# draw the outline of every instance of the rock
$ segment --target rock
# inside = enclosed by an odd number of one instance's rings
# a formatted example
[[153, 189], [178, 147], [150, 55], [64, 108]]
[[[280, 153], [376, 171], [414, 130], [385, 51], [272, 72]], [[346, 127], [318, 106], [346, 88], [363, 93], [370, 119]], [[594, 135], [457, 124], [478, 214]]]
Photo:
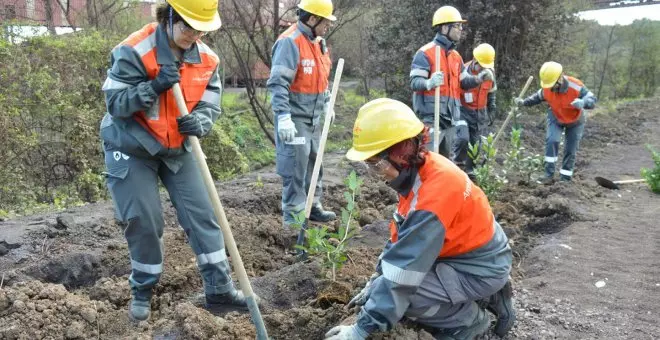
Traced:
[[19, 243], [10, 243], [5, 240], [1, 240], [3, 241], [0, 241], [0, 256], [6, 255], [10, 250], [15, 249], [21, 247], [21, 244]]
[[21, 300], [16, 300], [15, 302], [14, 300], [13, 306], [14, 310], [15, 310], [18, 312], [23, 312], [26, 308], [26, 304]]
[[82, 324], [76, 321], [75, 321], [71, 323], [66, 332], [66, 338], [69, 339], [76, 339], [83, 338], [84, 336], [84, 328]]
[[57, 222], [54, 226], [56, 229], [63, 230], [70, 228], [74, 226], [75, 226], [75, 221], [72, 216], [66, 215], [59, 215], [61, 216], [57, 216], [56, 220]]
[[97, 312], [93, 309], [88, 307], [84, 308], [80, 311], [80, 314], [88, 323], [93, 324], [96, 320], [97, 316]]

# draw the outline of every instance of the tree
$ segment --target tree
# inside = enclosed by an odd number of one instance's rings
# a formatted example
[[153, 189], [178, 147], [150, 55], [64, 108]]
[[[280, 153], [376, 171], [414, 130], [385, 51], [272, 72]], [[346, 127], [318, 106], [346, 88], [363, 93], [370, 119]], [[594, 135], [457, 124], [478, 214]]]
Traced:
[[[563, 6], [564, 2], [559, 0], [509, 1], [477, 0], [461, 1], [444, 1], [441, 5], [454, 5], [468, 21], [464, 31], [464, 38], [458, 46], [458, 50], [466, 61], [471, 59], [472, 48], [481, 42], [489, 42], [496, 50], [496, 67], [499, 92], [510, 93], [517, 92], [529, 75], [536, 75], [541, 64], [553, 57], [566, 38], [563, 36], [564, 28], [576, 21]], [[395, 0], [384, 0], [379, 2], [375, 25], [368, 30], [371, 34], [372, 73], [382, 75], [386, 82], [386, 90], [390, 96], [410, 102], [411, 94], [408, 83], [408, 76], [413, 55], [417, 49], [433, 39], [434, 33], [431, 27], [432, 14], [441, 6], [437, 1], [423, 0], [414, 0], [403, 2]]]

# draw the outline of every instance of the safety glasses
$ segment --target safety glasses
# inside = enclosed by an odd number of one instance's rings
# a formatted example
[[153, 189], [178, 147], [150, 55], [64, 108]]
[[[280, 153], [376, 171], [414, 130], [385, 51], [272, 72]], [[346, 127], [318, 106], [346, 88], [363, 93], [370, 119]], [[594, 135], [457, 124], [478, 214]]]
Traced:
[[200, 37], [204, 36], [208, 33], [206, 32], [197, 30], [193, 28], [184, 20], [182, 20], [183, 25], [180, 25], [180, 32], [190, 37]]

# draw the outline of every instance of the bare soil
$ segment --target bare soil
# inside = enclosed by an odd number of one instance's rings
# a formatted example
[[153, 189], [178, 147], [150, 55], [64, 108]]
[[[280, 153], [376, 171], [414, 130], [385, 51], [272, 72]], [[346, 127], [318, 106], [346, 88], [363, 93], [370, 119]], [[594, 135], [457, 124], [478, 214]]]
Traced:
[[[573, 182], [544, 186], [536, 183], [507, 186], [493, 206], [510, 239], [515, 253], [514, 282], [518, 322], [507, 339], [655, 339], [660, 332], [660, 268], [657, 261], [660, 254], [660, 198], [642, 184], [627, 185], [617, 192], [599, 187], [592, 178], [598, 175], [613, 179], [638, 178], [640, 167], [652, 165], [645, 143], [660, 147], [660, 101], [656, 98], [623, 105], [614, 113], [596, 115], [588, 121]], [[200, 307], [201, 284], [193, 254], [177, 221], [166, 193], [162, 200], [166, 216], [165, 247], [165, 271], [155, 293], [150, 321], [135, 325], [128, 320], [126, 311], [130, 295], [127, 280], [130, 269], [127, 246], [114, 219], [112, 202], [103, 202], [55, 213], [30, 216], [0, 222], [0, 339], [88, 339], [254, 339], [256, 334], [248, 315], [233, 313], [215, 317]], [[354, 314], [343, 306], [359, 291], [373, 271], [376, 259], [388, 235], [387, 220], [396, 205], [396, 194], [384, 184], [366, 180], [359, 199], [361, 234], [351, 242], [350, 258], [334, 283], [317, 260], [299, 263], [283, 249], [296, 235], [282, 233], [280, 211], [280, 181], [271, 167], [216, 185], [254, 289], [265, 300], [261, 311], [272, 339], [321, 339], [327, 330]], [[354, 167], [339, 153], [330, 153], [325, 161], [325, 206], [337, 211], [345, 204], [343, 179]], [[520, 120], [525, 132], [525, 146], [542, 154], [544, 134], [544, 117], [523, 115]], [[372, 339], [431, 339], [430, 335], [407, 320], [388, 334], [373, 335]]]

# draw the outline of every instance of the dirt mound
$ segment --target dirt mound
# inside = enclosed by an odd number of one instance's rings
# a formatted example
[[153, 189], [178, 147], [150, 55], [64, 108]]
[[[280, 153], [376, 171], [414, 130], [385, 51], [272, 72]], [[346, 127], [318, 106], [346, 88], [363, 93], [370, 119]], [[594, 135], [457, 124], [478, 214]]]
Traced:
[[95, 338], [99, 336], [99, 313], [110, 310], [111, 306], [105, 302], [91, 301], [88, 297], [75, 295], [67, 291], [63, 285], [47, 284], [37, 281], [31, 281], [0, 290], [0, 333], [0, 338], [6, 339], [33, 338], [44, 338], [48, 336], [55, 338], [78, 339]]

